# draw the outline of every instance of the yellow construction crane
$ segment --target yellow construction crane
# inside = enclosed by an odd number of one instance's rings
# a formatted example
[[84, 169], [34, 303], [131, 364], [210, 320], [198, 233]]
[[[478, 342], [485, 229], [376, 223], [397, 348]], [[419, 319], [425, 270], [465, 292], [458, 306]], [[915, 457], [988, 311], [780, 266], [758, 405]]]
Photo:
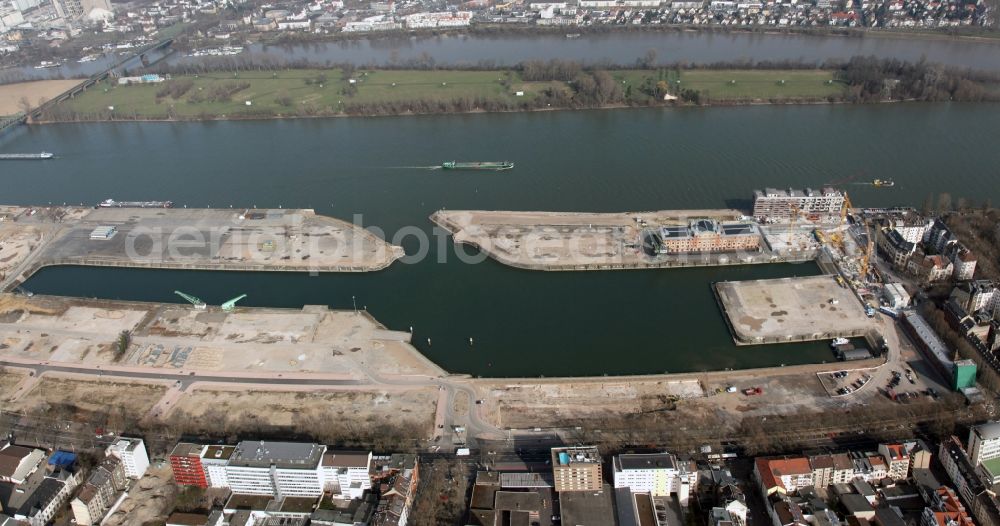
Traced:
[[790, 208], [790, 218], [788, 236], [788, 243], [790, 249], [793, 242], [793, 230], [797, 220], [800, 210], [799, 206], [793, 204]]
[[846, 220], [847, 215], [849, 211], [852, 207], [852, 204], [846, 191], [843, 192], [844, 197], [844, 201], [843, 206], [841, 212], [841, 219], [840, 223], [843, 224]]
[[866, 221], [865, 229], [866, 227], [867, 244], [861, 264], [861, 273], [860, 278], [862, 282], [866, 282], [870, 263], [870, 259], [874, 250], [874, 241], [870, 227], [870, 226]]

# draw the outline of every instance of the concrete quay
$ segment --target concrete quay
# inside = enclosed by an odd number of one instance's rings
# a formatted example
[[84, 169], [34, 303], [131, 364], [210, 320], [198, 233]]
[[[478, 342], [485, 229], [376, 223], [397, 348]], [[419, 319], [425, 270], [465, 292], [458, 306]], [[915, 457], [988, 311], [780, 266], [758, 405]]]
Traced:
[[717, 299], [737, 345], [750, 345], [821, 340], [838, 338], [867, 337], [874, 342], [875, 321], [867, 316], [859, 300], [849, 288], [840, 285], [832, 275], [715, 283], [714, 288]]
[[719, 221], [738, 221], [745, 217], [739, 210], [686, 210], [608, 213], [487, 211], [438, 211], [431, 216], [430, 220], [453, 235], [455, 242], [473, 246], [499, 262], [512, 267], [531, 270], [561, 271], [648, 269], [811, 261], [817, 256], [815, 250], [789, 251], [771, 251], [769, 241], [762, 235], [760, 250], [736, 252], [707, 252], [649, 255], [642, 249], [641, 237], [643, 228], [654, 226], [683, 225], [694, 219], [713, 219]]
[[404, 255], [403, 248], [389, 244], [364, 229], [341, 220], [317, 215], [309, 209], [242, 209], [113, 208], [0, 206], [0, 290], [11, 290], [40, 268], [53, 265], [72, 265], [211, 270], [313, 272], [364, 272], [382, 270]]

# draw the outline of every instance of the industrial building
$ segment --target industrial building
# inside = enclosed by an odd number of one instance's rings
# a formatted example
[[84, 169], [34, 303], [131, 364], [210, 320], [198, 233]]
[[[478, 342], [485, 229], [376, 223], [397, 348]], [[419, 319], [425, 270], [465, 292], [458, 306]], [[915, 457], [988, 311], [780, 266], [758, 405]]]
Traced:
[[695, 219], [687, 225], [664, 226], [652, 233], [647, 232], [646, 237], [655, 252], [661, 254], [700, 253], [706, 252], [759, 251], [762, 236], [756, 225], [749, 223], [724, 223], [709, 219]]
[[753, 217], [762, 222], [786, 222], [796, 218], [818, 221], [825, 221], [835, 218], [839, 219], [845, 204], [845, 196], [842, 192], [831, 187], [825, 187], [818, 191], [808, 188], [803, 190], [767, 188], [763, 190], [754, 190]]
[[601, 491], [603, 482], [602, 459], [596, 447], [592, 446], [582, 446], [578, 447], [559, 447], [551, 449], [551, 461], [555, 489], [558, 493], [577, 491]]
[[952, 360], [952, 353], [931, 328], [921, 315], [912, 311], [904, 311], [902, 315], [903, 329], [928, 361], [941, 375], [948, 383], [952, 389], [956, 391], [975, 386], [976, 368], [975, 363], [970, 360]]

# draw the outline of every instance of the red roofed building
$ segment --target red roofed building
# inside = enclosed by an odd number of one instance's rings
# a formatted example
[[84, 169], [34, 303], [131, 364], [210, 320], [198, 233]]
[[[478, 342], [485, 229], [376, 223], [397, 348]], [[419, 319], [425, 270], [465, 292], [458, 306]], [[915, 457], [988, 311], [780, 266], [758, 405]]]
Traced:
[[813, 471], [807, 458], [799, 457], [785, 457], [783, 458], [758, 458], [755, 462], [754, 475], [759, 483], [763, 495], [768, 496], [775, 493], [787, 494], [796, 492], [800, 487], [813, 485]]
[[178, 444], [170, 454], [170, 463], [174, 476], [175, 480], [178, 485], [189, 485], [204, 488], [208, 488], [208, 483], [204, 468], [201, 461], [201, 455], [206, 446], [202, 445], [182, 442]]
[[921, 526], [976, 526], [969, 516], [953, 490], [947, 487], [941, 487], [934, 493], [932, 506], [924, 509], [921, 518]]

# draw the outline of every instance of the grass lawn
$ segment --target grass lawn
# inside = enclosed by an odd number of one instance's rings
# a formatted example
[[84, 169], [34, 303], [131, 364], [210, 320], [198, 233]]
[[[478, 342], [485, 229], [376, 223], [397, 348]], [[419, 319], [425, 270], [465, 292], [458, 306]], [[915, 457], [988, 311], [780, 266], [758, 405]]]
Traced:
[[776, 70], [772, 71], [752, 70], [692, 70], [682, 71], [679, 76], [675, 70], [620, 70], [612, 73], [615, 78], [623, 82], [624, 86], [631, 85], [635, 97], [638, 89], [649, 81], [654, 85], [662, 80], [669, 83], [676, 94], [677, 80], [681, 88], [698, 90], [709, 101], [786, 98], [822, 98], [843, 93], [844, 85], [833, 80], [833, 72], [812, 70]]
[[770, 99], [805, 98], [824, 98], [828, 96], [843, 94], [844, 84], [833, 80], [833, 72], [813, 70], [732, 70], [723, 71], [691, 70], [682, 72], [680, 78], [680, 87], [698, 90], [712, 100]]
[[[62, 104], [61, 108], [85, 115], [107, 115], [112, 106], [114, 115], [155, 119], [166, 118], [172, 113], [181, 118], [196, 118], [200, 116], [235, 116], [267, 113], [291, 115], [339, 112], [349, 105], [426, 100], [439, 101], [479, 98], [510, 103], [531, 100], [547, 88], [569, 89], [564, 82], [525, 82], [513, 71], [400, 70], [360, 70], [353, 74], [354, 88], [338, 69], [304, 69], [300, 70], [223, 72], [174, 78], [173, 83], [193, 81], [193, 87], [177, 99], [168, 96], [157, 98], [156, 94], [164, 88], [164, 84], [119, 86], [114, 82], [105, 82]], [[821, 98], [842, 93], [844, 85], [833, 81], [833, 73], [825, 71], [760, 71], [731, 70], [727, 71], [684, 71], [679, 74], [680, 87], [701, 90], [704, 100], [722, 100]], [[678, 73], [668, 70], [619, 70], [610, 73], [637, 102], [651, 98], [640, 90], [643, 85], [665, 81], [677, 87]], [[212, 93], [213, 89], [233, 82], [249, 83], [249, 87], [234, 93], [228, 101], [191, 101], [201, 95]]]
[[[165, 84], [119, 86], [112, 82], [104, 83], [64, 104], [67, 109], [86, 114], [104, 113], [112, 105], [114, 113], [125, 116], [136, 115], [152, 118], [166, 118], [171, 107], [177, 116], [195, 117], [204, 113], [215, 115], [237, 115], [271, 111], [277, 113], [297, 113], [302, 106], [310, 105], [316, 108], [337, 111], [344, 105], [421, 100], [449, 101], [460, 98], [482, 98], [510, 101], [529, 99], [551, 83], [523, 83], [516, 74], [500, 71], [358, 71], [353, 76], [357, 92], [350, 96], [345, 95], [350, 82], [342, 78], [342, 71], [335, 70], [318, 70], [247, 71], [238, 73], [216, 73], [174, 78], [174, 82], [190, 79], [195, 83], [192, 89], [178, 99], [167, 97], [157, 100], [156, 94]], [[212, 87], [231, 82], [249, 82], [251, 86], [234, 94], [228, 102], [191, 102], [190, 97], [197, 93], [208, 93]], [[291, 106], [282, 106], [277, 99], [286, 97], [292, 101]], [[507, 89], [500, 82], [509, 75], [511, 88]], [[524, 91], [523, 98], [515, 96], [515, 91]]]

